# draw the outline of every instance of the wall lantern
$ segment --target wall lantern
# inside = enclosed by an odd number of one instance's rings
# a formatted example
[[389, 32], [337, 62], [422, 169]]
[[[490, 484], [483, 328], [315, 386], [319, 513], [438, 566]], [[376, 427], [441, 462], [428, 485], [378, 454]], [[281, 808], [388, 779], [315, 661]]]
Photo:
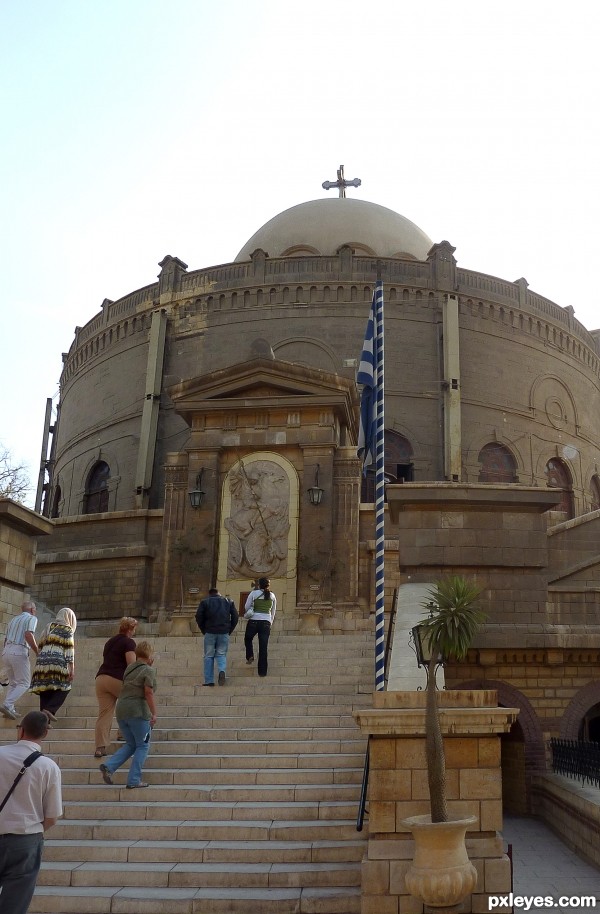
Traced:
[[201, 507], [205, 493], [201, 488], [203, 475], [204, 471], [204, 467], [202, 467], [196, 477], [195, 484], [195, 488], [189, 491], [188, 493], [190, 504], [193, 509], [197, 509]]
[[317, 463], [315, 471], [315, 480], [314, 485], [308, 488], [309, 501], [315, 506], [320, 504], [325, 490], [319, 486], [319, 475], [320, 465]]

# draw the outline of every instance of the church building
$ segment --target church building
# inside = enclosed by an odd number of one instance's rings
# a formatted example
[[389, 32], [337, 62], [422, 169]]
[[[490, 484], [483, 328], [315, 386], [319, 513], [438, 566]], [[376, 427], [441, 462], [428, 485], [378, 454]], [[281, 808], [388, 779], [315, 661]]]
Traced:
[[228, 263], [190, 268], [179, 256], [165, 255], [156, 281], [110, 302], [77, 331], [63, 359], [58, 416], [49, 447], [43, 513], [54, 521], [53, 533], [39, 543], [34, 597], [53, 607], [73, 605], [82, 620], [117, 618], [125, 614], [186, 629], [199, 599], [213, 582], [240, 606], [256, 577], [269, 575], [285, 624], [300, 632], [351, 630], [373, 625], [374, 484], [356, 457], [359, 405], [356, 373], [377, 272], [384, 282], [386, 347], [385, 454], [387, 488], [386, 547], [387, 610], [405, 585], [429, 584], [445, 573], [467, 573], [484, 586], [488, 622], [465, 664], [447, 671], [447, 683], [498, 689], [501, 703], [521, 709], [519, 722], [530, 765], [543, 753], [545, 736], [598, 732], [600, 713], [600, 552], [600, 331], [587, 331], [569, 305], [563, 307], [530, 290], [526, 279], [505, 280], [459, 265], [454, 245], [431, 238], [407, 218], [380, 205], [347, 196], [340, 185], [340, 196], [300, 203], [261, 226]]

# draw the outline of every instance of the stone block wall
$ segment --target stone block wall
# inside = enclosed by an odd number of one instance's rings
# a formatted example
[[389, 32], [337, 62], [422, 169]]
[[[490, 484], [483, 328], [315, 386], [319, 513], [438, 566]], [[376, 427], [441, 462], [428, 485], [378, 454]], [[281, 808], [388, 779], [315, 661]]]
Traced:
[[[430, 813], [425, 748], [425, 693], [415, 692], [375, 692], [373, 710], [354, 712], [363, 730], [369, 734], [370, 769], [368, 798], [369, 818], [369, 839], [367, 855], [363, 861], [361, 914], [421, 914], [424, 905], [406, 891], [405, 876], [413, 856], [414, 844], [411, 833], [402, 823], [406, 817]], [[453, 819], [476, 814], [478, 823], [474, 830], [467, 833], [467, 852], [478, 873], [477, 891], [464, 902], [464, 912], [488, 912], [488, 894], [507, 894], [510, 890], [510, 863], [502, 848], [502, 785], [500, 765], [500, 732], [506, 732], [516, 717], [516, 709], [498, 709], [495, 691], [440, 692], [447, 771], [448, 810]]]
[[51, 543], [52, 551], [39, 550], [31, 596], [42, 601], [53, 611], [67, 604], [74, 610], [80, 620], [121, 618], [124, 614], [147, 619], [155, 613], [160, 596], [160, 571], [157, 560], [159, 548], [163, 512], [142, 510], [104, 515], [84, 515], [71, 522], [57, 521]]
[[534, 777], [532, 787], [534, 813], [538, 816], [570, 847], [579, 855], [597, 867], [600, 867], [600, 805], [597, 788], [583, 787], [579, 781], [553, 774], [541, 774]]
[[29, 597], [33, 581], [38, 536], [45, 536], [51, 533], [53, 527], [52, 523], [24, 506], [6, 498], [0, 498], [0, 636], [2, 640], [8, 619], [18, 613], [24, 600]]
[[387, 494], [392, 520], [398, 524], [401, 582], [431, 582], [444, 575], [459, 574], [473, 576], [486, 587], [480, 602], [488, 614], [486, 629], [478, 638], [478, 643], [486, 643], [490, 623], [496, 626], [491, 637], [494, 644], [498, 643], [497, 634], [504, 630], [514, 645], [515, 627], [544, 626], [547, 594], [547, 536], [544, 512], [555, 503], [557, 496], [554, 490], [541, 490], [531, 487], [441, 483], [421, 484], [410, 483], [399, 486], [388, 486]]
[[[524, 726], [526, 718], [523, 712], [528, 710], [534, 714], [539, 724], [541, 738], [544, 742], [552, 736], [560, 736], [563, 718], [580, 693], [595, 681], [598, 686], [596, 701], [600, 696], [600, 685], [597, 681], [600, 664], [600, 648], [536, 649], [512, 648], [508, 649], [470, 651], [467, 660], [459, 665], [453, 664], [446, 667], [446, 683], [449, 688], [463, 687], [496, 688], [502, 705], [509, 699], [511, 704], [520, 707], [522, 711], [519, 721]], [[538, 635], [538, 640], [542, 641], [542, 635]]]

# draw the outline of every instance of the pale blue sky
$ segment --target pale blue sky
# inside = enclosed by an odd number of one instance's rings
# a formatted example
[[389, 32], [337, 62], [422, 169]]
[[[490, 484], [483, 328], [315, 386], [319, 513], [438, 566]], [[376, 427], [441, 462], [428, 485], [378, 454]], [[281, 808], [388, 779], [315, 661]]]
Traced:
[[232, 260], [245, 241], [269, 218], [292, 205], [326, 195], [320, 186], [343, 162], [347, 177], [361, 177], [363, 186], [352, 195], [390, 207], [416, 222], [434, 241], [450, 240], [460, 265], [513, 280], [525, 275], [532, 289], [575, 311], [589, 329], [600, 326], [596, 292], [597, 214], [599, 207], [599, 76], [600, 12], [597, 4], [506, 0], [500, 3], [465, 0], [338, 2], [251, 0], [0, 0], [0, 99], [3, 127], [0, 148], [0, 241], [3, 258], [0, 306], [2, 310], [0, 439], [37, 479], [45, 400], [58, 392], [62, 353], [71, 346], [74, 327], [88, 322], [106, 298], [114, 299], [155, 280], [162, 256], [173, 253], [194, 269]]

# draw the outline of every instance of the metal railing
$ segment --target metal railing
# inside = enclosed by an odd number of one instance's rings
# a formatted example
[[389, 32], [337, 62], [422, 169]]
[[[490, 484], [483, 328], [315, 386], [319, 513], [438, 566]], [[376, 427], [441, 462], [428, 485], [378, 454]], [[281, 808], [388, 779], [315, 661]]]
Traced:
[[[369, 773], [369, 742], [367, 742], [367, 747], [365, 758], [356, 827], [356, 831], [362, 831], [366, 807], [366, 803]], [[393, 595], [392, 606], [386, 636], [385, 652], [384, 659], [385, 681], [387, 685], [389, 670], [389, 662], [391, 650], [392, 640], [395, 624], [398, 593], [396, 588]]]
[[593, 785], [600, 788], [600, 743], [552, 738], [548, 742], [552, 753], [552, 768], [553, 772], [580, 780], [584, 784], [588, 781]]

